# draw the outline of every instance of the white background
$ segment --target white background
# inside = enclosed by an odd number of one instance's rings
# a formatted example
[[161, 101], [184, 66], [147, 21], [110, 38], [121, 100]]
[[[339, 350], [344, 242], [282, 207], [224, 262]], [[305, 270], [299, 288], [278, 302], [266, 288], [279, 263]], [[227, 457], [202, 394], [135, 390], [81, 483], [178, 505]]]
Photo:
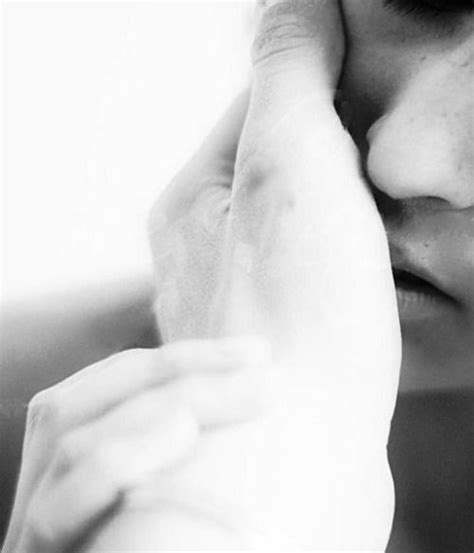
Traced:
[[155, 197], [197, 147], [236, 92], [246, 83], [253, 8], [250, 2], [172, 2], [129, 3], [65, 2], [49, 3], [5, 3], [3, 14], [3, 191], [2, 222], [3, 240], [2, 271], [4, 300], [35, 296], [92, 282], [147, 272], [151, 268], [145, 229], [147, 213]]

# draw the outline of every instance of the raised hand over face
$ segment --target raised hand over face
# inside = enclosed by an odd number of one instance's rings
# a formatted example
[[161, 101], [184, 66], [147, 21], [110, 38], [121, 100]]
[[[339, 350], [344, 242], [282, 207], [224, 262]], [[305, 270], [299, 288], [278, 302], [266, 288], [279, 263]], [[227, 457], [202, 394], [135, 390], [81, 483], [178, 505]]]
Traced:
[[[397, 326], [388, 252], [382, 225], [370, 194], [359, 174], [357, 152], [335, 113], [333, 100], [343, 55], [343, 36], [336, 2], [278, 2], [266, 8], [254, 48], [254, 73], [248, 108], [246, 94], [239, 99], [196, 156], [178, 176], [157, 203], [151, 217], [150, 234], [156, 272], [156, 310], [163, 341], [230, 333], [261, 333], [268, 336], [284, 356], [308, 349], [305, 355], [324, 349], [331, 340], [337, 342], [344, 335], [345, 352], [366, 348], [365, 355], [380, 356], [366, 325], [389, 333], [394, 344]], [[383, 352], [387, 341], [381, 338]]]
[[[275, 506], [273, 527], [286, 526], [293, 544], [313, 546], [335, 542], [338, 546], [360, 544], [382, 549], [390, 529], [393, 503], [385, 450], [397, 389], [400, 350], [394, 286], [384, 229], [369, 190], [360, 175], [357, 152], [335, 112], [333, 101], [343, 55], [343, 35], [337, 2], [271, 2], [264, 10], [253, 52], [254, 68], [250, 94], [240, 97], [200, 151], [166, 191], [152, 213], [150, 231], [156, 274], [156, 315], [164, 341], [233, 334], [260, 334], [267, 337], [273, 346], [275, 363], [269, 370], [267, 386], [273, 389], [277, 413], [256, 434], [236, 431], [232, 438], [213, 441], [190, 480], [204, 482], [216, 491], [209, 467], [231, 468], [228, 481], [243, 482], [237, 459], [244, 457], [254, 471], [253, 513], [267, 513]], [[344, 472], [348, 500], [343, 503], [337, 490], [326, 485]], [[366, 484], [376, 495], [361, 493]], [[290, 507], [308, 501], [303, 509]], [[265, 442], [265, 451], [254, 446]], [[379, 484], [368, 485], [373, 477]]]

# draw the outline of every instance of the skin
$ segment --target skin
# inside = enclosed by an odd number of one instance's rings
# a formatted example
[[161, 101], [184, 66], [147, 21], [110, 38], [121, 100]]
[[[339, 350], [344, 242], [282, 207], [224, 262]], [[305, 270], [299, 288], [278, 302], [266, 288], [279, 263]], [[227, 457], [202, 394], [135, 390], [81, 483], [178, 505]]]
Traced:
[[[218, 334], [253, 332], [266, 335], [274, 353], [265, 390], [272, 406], [256, 424], [202, 437], [204, 449], [171, 476], [185, 504], [189, 499], [187, 489], [195, 490], [204, 510], [207, 497], [225, 501], [254, 521], [270, 549], [360, 549], [381, 551], [385, 548], [392, 521], [393, 491], [386, 461], [386, 444], [398, 384], [399, 333], [388, 248], [382, 226], [371, 195], [358, 173], [356, 151], [334, 110], [333, 96], [342, 60], [343, 40], [336, 2], [277, 3], [264, 12], [253, 50], [253, 76], [250, 100], [240, 96], [200, 150], [158, 200], [149, 224], [156, 271], [158, 323], [165, 342]], [[178, 515], [171, 526], [160, 508], [160, 491], [156, 501], [144, 504], [140, 519], [132, 510], [122, 512], [101, 535], [96, 547], [111, 548], [118, 542], [132, 548], [173, 548], [179, 535], [179, 548], [214, 545], [213, 531], [204, 514], [200, 527], [206, 538], [189, 528], [189, 518]], [[253, 531], [247, 539], [238, 531], [240, 549], [263, 546]], [[352, 229], [351, 241], [339, 224], [342, 210], [346, 225]], [[381, 342], [375, 348], [371, 337], [376, 330]], [[221, 525], [230, 527], [223, 507]]]
[[[350, 47], [342, 81], [350, 116], [350, 129], [360, 149], [390, 236], [406, 245], [422, 240], [429, 253], [430, 262], [443, 273], [459, 266], [449, 280], [461, 306], [455, 309], [450, 307], [442, 312], [449, 317], [450, 324], [442, 326], [439, 319], [420, 322], [409, 317], [401, 320], [404, 339], [403, 389], [461, 387], [468, 388], [471, 382], [468, 330], [472, 324], [472, 291], [465, 264], [455, 263], [444, 252], [467, 250], [472, 229], [472, 183], [468, 179], [470, 169], [467, 142], [470, 138], [467, 87], [456, 89], [456, 95], [449, 86], [437, 88], [438, 96], [434, 97], [434, 87], [430, 86], [430, 73], [434, 72], [438, 84], [440, 72], [450, 82], [467, 82], [467, 63], [452, 60], [467, 58], [468, 23], [449, 34], [449, 41], [441, 40], [439, 32], [435, 33], [423, 27], [423, 35], [433, 42], [420, 40], [419, 25], [407, 25], [405, 17], [391, 43], [383, 23], [393, 29], [395, 15], [378, 6], [367, 11], [367, 3], [348, 0], [344, 4]], [[420, 145], [415, 161], [425, 154], [423, 140], [402, 140], [412, 111], [419, 113], [420, 89], [424, 98], [430, 98], [430, 117], [412, 124], [410, 134], [439, 132], [439, 120], [447, 120], [449, 133], [443, 134], [442, 144], [453, 144], [447, 164], [444, 150], [438, 155], [439, 166], [432, 179], [428, 179], [426, 170], [415, 179], [420, 163], [413, 163], [414, 146]], [[51, 533], [47, 536], [48, 525], [36, 518], [36, 539], [43, 540], [43, 550], [52, 551]], [[53, 396], [43, 396], [33, 404], [32, 413], [48, 412]], [[133, 479], [133, 474], [124, 476], [117, 467], [112, 497], [120, 490], [124, 479]], [[95, 469], [116, 467], [111, 456], [105, 456]], [[445, 104], [440, 103], [439, 90], [447, 90]], [[447, 378], [445, 359], [450, 356], [450, 374]], [[398, 550], [410, 551], [408, 538]], [[433, 148], [429, 148], [429, 166], [433, 165]], [[440, 352], [440, 332], [447, 339]], [[446, 106], [437, 119], [433, 117], [441, 105]], [[449, 171], [450, 179], [438, 179], [444, 171]], [[140, 364], [136, 358], [129, 370], [135, 369]], [[357, 105], [358, 109], [350, 113], [350, 105]], [[404, 163], [392, 163], [392, 159], [403, 159]], [[252, 385], [248, 381], [241, 389], [247, 389]], [[371, 127], [370, 139], [366, 141], [366, 134]], [[393, 48], [401, 42], [406, 48]], [[416, 544], [413, 550], [418, 552], [422, 549]], [[370, 40], [362, 40], [367, 32]], [[380, 30], [374, 37], [373, 28]], [[174, 368], [181, 366], [175, 359]], [[453, 177], [458, 185], [452, 187]], [[45, 500], [39, 502], [44, 510]], [[428, 131], [432, 124], [436, 131]], [[380, 48], [371, 48], [376, 42]], [[436, 58], [429, 55], [437, 51]], [[380, 189], [390, 200], [380, 194]], [[451, 328], [457, 332], [446, 333]]]
[[[397, 510], [389, 551], [442, 552], [471, 551], [474, 546], [472, 524], [474, 509], [472, 458], [474, 453], [474, 340], [474, 241], [473, 70], [473, 12], [435, 20], [411, 14], [401, 14], [383, 5], [383, 1], [343, 0], [349, 48], [341, 83], [347, 123], [361, 153], [362, 162], [379, 207], [390, 242], [400, 250], [409, 252], [414, 261], [429, 268], [430, 274], [440, 282], [451, 298], [425, 316], [413, 315], [419, 309], [400, 309], [403, 347], [400, 393], [392, 429], [390, 455], [397, 491]], [[400, 253], [393, 247], [394, 259]]]
[[[264, 11], [253, 51], [252, 96], [239, 98], [160, 203], [163, 216], [156, 219], [165, 228], [153, 251], [164, 275], [157, 276], [158, 290], [167, 289], [158, 308], [164, 339], [174, 341], [157, 350], [128, 352], [90, 366], [34, 397], [29, 409], [22, 467], [6, 548], [6, 552], [63, 552], [78, 539], [87, 541], [81, 551], [121, 548], [148, 549], [268, 546], [314, 549], [359, 547], [383, 551], [392, 522], [394, 501], [386, 448], [397, 391], [400, 351], [398, 325], [388, 249], [381, 222], [368, 189], [358, 174], [356, 151], [334, 110], [333, 96], [342, 63], [344, 40], [338, 3], [333, 0], [322, 3], [278, 3]], [[250, 331], [266, 335], [267, 353], [247, 342], [240, 346], [241, 357], [227, 371], [218, 342], [201, 340], [207, 334], [239, 334]], [[196, 246], [207, 235], [223, 264], [202, 255], [195, 264]], [[151, 497], [137, 510], [134, 492], [142, 479], [155, 473], [155, 480], [143, 482]], [[350, 242], [335, 221], [341, 209], [352, 233]], [[215, 278], [210, 302], [201, 302], [211, 278]], [[374, 347], [370, 338], [375, 324], [383, 347]], [[225, 241], [219, 241], [219, 224], [219, 219], [226, 224]], [[198, 341], [183, 341], [194, 327]], [[208, 513], [210, 497], [216, 505], [214, 515]], [[317, 125], [307, 124], [317, 112]], [[178, 283], [178, 294], [173, 294], [173, 282]]]
[[401, 390], [448, 388], [473, 389], [474, 326], [474, 157], [472, 153], [474, 105], [473, 95], [474, 41], [472, 12], [433, 21], [420, 15], [398, 13], [392, 8], [385, 6], [382, 1], [344, 0], [343, 5], [349, 39], [349, 52], [341, 84], [349, 113], [349, 127], [362, 154], [362, 160], [376, 197], [393, 250], [397, 248], [408, 252], [416, 261], [429, 268], [453, 300], [429, 316], [416, 318], [409, 310], [401, 309], [404, 355]]

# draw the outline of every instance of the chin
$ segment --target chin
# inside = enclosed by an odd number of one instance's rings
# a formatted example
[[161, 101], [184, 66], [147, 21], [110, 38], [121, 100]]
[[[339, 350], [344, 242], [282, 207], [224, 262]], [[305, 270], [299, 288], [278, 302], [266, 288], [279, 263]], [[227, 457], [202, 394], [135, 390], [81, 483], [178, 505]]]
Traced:
[[474, 354], [473, 347], [468, 339], [464, 340], [463, 334], [467, 334], [466, 328], [458, 330], [449, 319], [437, 321], [426, 321], [416, 324], [412, 321], [401, 321], [403, 354], [400, 378], [400, 393], [421, 392], [431, 393], [436, 392], [474, 392]]

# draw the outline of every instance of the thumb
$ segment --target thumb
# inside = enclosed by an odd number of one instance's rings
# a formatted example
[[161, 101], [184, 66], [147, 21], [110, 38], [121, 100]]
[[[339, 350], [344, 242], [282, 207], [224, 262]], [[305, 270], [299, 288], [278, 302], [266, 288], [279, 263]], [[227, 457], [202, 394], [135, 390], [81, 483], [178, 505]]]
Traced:
[[[330, 359], [339, 367], [348, 367], [347, 390], [356, 382], [359, 388], [368, 383], [374, 391], [380, 390], [380, 380], [389, 381], [388, 387], [391, 397], [396, 389], [400, 345], [396, 303], [387, 243], [383, 227], [368, 187], [361, 176], [357, 151], [350, 137], [344, 130], [333, 105], [333, 94], [342, 61], [344, 40], [338, 0], [277, 0], [264, 5], [253, 51], [253, 83], [249, 108], [237, 154], [225, 264], [228, 269], [228, 279], [222, 287], [221, 297], [231, 295], [237, 299], [228, 324], [259, 331], [259, 325], [270, 332], [275, 344], [285, 344], [281, 356], [297, 354], [309, 360], [316, 350], [318, 360]], [[333, 373], [341, 383], [342, 370]], [[247, 267], [258, 267], [257, 271], [250, 272]]]
[[270, 132], [277, 122], [294, 110], [300, 110], [312, 119], [321, 103], [331, 106], [341, 69], [344, 50], [344, 33], [338, 0], [263, 0], [260, 10], [260, 19], [252, 50], [253, 72], [253, 83], [250, 122], [257, 127], [256, 132], [261, 137], [263, 132]]

